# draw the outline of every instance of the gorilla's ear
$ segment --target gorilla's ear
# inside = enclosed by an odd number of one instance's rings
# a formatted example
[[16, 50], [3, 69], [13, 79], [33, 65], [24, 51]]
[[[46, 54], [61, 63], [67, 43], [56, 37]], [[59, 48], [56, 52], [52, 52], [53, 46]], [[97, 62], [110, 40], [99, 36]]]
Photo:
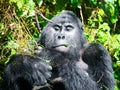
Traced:
[[45, 33], [43, 32], [42, 31], [41, 36], [39, 41], [41, 45], [45, 46]]

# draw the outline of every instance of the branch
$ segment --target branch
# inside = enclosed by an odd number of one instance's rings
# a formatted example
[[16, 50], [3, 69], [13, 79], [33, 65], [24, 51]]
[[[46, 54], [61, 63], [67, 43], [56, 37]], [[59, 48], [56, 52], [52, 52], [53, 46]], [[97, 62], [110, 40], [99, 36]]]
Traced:
[[84, 25], [84, 21], [82, 11], [82, 7], [80, 5], [80, 14], [82, 21], [83, 26]]
[[38, 12], [38, 16], [39, 15], [44, 19], [49, 22], [52, 22], [53, 24], [53, 21], [47, 18], [40, 12]]
[[40, 26], [37, 14], [35, 17], [38, 29], [40, 30], [41, 29]]
[[34, 86], [32, 90], [38, 90], [42, 88], [47, 87], [51, 90], [53, 90], [49, 87], [51, 86], [47, 83], [45, 85], [39, 86]]
[[[37, 90], [41, 89], [45, 87], [48, 87], [50, 89], [48, 90], [52, 90], [51, 87], [52, 86], [48, 83], [44, 84], [46, 85], [34, 86], [32, 90]], [[60, 83], [64, 80], [60, 77], [53, 79], [50, 83], [52, 84], [56, 83]]]

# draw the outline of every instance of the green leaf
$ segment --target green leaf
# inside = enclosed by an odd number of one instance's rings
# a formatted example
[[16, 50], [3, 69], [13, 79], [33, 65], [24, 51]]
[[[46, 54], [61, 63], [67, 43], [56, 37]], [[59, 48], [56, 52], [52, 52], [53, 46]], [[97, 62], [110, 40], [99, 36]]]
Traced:
[[115, 4], [114, 3], [115, 0], [105, 0], [106, 4], [107, 3]]
[[30, 9], [34, 9], [35, 5], [36, 4], [32, 1], [34, 0], [28, 0], [28, 4], [27, 4]]
[[25, 0], [18, 0], [17, 2], [17, 6], [20, 11], [23, 7], [25, 2], [23, 1]]
[[111, 4], [109, 4], [109, 9], [111, 14], [114, 15], [115, 9], [113, 5]]
[[71, 0], [71, 4], [74, 4], [78, 2], [78, 0]]
[[17, 16], [20, 18], [27, 15], [28, 11], [27, 10], [25, 11], [21, 11], [17, 12]]
[[78, 8], [81, 8], [81, 2], [78, 2], [77, 5]]
[[36, 16], [35, 15], [35, 11], [34, 10], [30, 10], [28, 17]]
[[9, 2], [15, 3], [19, 0], [9, 0]]
[[14, 49], [16, 49], [20, 46], [18, 44], [13, 41], [9, 41], [11, 42], [8, 42], [8, 47]]
[[97, 3], [97, 0], [91, 0], [94, 5], [98, 4]]
[[118, 3], [120, 7], [120, 0], [118, 0]]
[[112, 23], [114, 23], [118, 21], [117, 16], [116, 17], [115, 15], [110, 18], [110, 19]]
[[68, 44], [64, 44], [65, 47], [71, 46]]
[[43, 1], [44, 0], [36, 0], [37, 3], [40, 7], [42, 5]]
[[107, 12], [108, 10], [108, 15], [110, 16], [114, 15], [115, 11], [115, 10], [114, 6], [110, 3], [106, 3], [108, 4], [105, 4], [105, 8]]
[[98, 17], [99, 22], [102, 22], [103, 20], [101, 16], [99, 14]]
[[23, 16], [23, 11], [19, 11], [18, 13], [17, 11], [17, 15], [19, 18]]
[[4, 27], [4, 23], [0, 22], [0, 35], [2, 32], [1, 33], [2, 29], [6, 28]]
[[118, 62], [117, 61], [118, 65], [120, 63], [119, 59], [120, 61], [119, 56], [119, 51], [116, 51], [114, 55], [114, 56]]
[[16, 50], [15, 49], [11, 49], [11, 55], [16, 54]]
[[57, 12], [61, 10], [62, 10], [66, 3], [66, 0], [60, 1], [62, 0], [57, 0], [55, 6], [55, 11], [57, 11]]
[[120, 43], [120, 35], [119, 36], [118, 34], [117, 39]]
[[99, 11], [99, 15], [103, 16], [104, 14], [104, 13], [103, 9], [100, 9]]

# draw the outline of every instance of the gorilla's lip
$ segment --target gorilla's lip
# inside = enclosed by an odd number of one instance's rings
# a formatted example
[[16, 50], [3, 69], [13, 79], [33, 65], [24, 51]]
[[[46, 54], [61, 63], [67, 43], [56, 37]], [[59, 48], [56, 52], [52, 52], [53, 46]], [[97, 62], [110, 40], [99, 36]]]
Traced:
[[70, 45], [68, 44], [62, 44], [58, 45], [52, 46], [52, 48], [56, 48], [61, 46], [68, 47]]

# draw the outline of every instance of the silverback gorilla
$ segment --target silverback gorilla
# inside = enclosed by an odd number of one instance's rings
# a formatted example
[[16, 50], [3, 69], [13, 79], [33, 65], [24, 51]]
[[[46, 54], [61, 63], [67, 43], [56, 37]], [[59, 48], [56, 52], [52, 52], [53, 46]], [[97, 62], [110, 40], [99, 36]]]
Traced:
[[[42, 32], [40, 42], [45, 48], [35, 50], [37, 55], [32, 56], [26, 55], [14, 55], [11, 59], [9, 63], [7, 65], [5, 69], [5, 80], [3, 86], [4, 90], [114, 90], [115, 84], [115, 80], [113, 75], [113, 71], [111, 63], [111, 58], [108, 52], [101, 44], [95, 43], [89, 43], [87, 42], [83, 33], [83, 26], [81, 22], [73, 12], [69, 11], [65, 11], [60, 14], [56, 16], [51, 19], [52, 22], [49, 22], [44, 28]], [[43, 61], [47, 59], [47, 60], [51, 60], [49, 64]]]

